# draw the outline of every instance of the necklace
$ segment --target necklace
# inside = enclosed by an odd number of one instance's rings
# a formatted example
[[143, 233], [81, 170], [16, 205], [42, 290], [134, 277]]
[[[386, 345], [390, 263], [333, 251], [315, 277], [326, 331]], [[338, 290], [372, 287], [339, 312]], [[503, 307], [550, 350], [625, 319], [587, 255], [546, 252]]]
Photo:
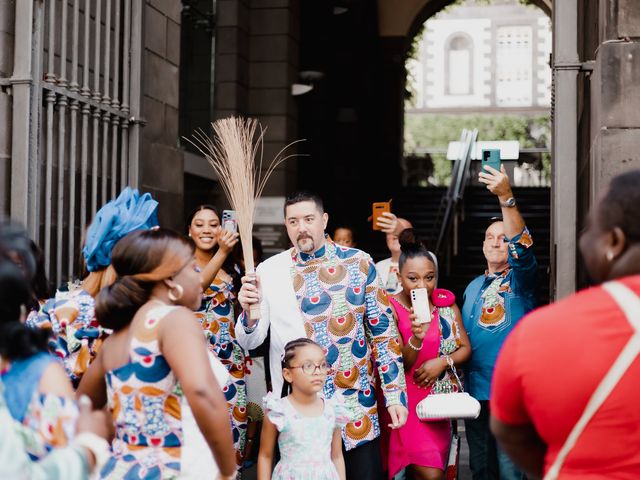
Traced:
[[403, 300], [402, 302], [398, 296], [393, 296], [394, 300], [408, 312], [412, 311], [411, 310], [411, 307], [407, 306], [404, 302]]

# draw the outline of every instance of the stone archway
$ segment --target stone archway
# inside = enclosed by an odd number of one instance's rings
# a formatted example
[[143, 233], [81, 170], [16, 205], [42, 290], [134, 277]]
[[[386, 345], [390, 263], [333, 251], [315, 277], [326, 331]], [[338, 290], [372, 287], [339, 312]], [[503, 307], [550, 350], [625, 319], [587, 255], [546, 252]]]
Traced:
[[[383, 148], [386, 158], [396, 158], [399, 163], [402, 153], [402, 148], [404, 124], [404, 92], [406, 80], [405, 61], [408, 50], [414, 37], [426, 20], [433, 16], [444, 8], [454, 3], [456, 0], [406, 0], [399, 2], [392, 0], [378, 0], [377, 6], [378, 16], [378, 32], [380, 40], [382, 61], [382, 71], [381, 86], [387, 93], [381, 104], [384, 127]], [[547, 15], [551, 16], [552, 8], [552, 0], [529, 0], [529, 3], [538, 7]]]
[[[456, 0], [406, 0], [400, 3], [390, 0], [378, 0], [378, 13], [379, 35], [382, 37], [405, 37], [409, 43], [421, 26], [431, 17], [444, 8], [454, 3]], [[529, 0], [529, 4], [539, 7], [544, 13], [550, 17], [552, 12], [552, 0]]]

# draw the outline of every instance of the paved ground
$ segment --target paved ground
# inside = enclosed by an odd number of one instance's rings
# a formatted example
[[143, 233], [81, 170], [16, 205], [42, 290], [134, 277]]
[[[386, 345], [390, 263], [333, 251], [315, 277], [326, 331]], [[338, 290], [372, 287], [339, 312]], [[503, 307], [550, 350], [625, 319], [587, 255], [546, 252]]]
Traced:
[[[469, 454], [468, 445], [464, 436], [464, 424], [460, 421], [459, 432], [461, 439], [461, 447], [458, 474], [458, 480], [471, 480], [471, 473], [469, 467]], [[254, 467], [243, 473], [242, 480], [256, 480], [256, 469]]]
[[458, 476], [458, 480], [471, 480], [471, 472], [469, 468], [469, 454], [468, 445], [466, 439], [464, 435], [464, 423], [459, 421], [459, 431], [461, 438], [461, 448], [460, 455]]

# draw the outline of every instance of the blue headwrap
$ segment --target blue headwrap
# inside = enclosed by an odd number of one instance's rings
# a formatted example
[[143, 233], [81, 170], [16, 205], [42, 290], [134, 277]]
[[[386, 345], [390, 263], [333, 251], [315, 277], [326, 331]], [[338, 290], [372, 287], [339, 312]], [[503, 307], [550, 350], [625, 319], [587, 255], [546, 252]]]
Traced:
[[92, 272], [107, 267], [111, 262], [112, 249], [119, 240], [133, 231], [150, 229], [158, 226], [157, 212], [158, 204], [148, 192], [141, 196], [137, 190], [126, 187], [117, 198], [104, 205], [97, 213], [87, 232], [87, 239], [82, 251], [88, 270]]

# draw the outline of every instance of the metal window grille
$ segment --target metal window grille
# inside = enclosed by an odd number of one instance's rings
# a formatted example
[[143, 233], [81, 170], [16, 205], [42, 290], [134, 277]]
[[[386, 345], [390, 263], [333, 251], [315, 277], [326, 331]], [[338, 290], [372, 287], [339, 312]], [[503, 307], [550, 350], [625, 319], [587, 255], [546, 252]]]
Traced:
[[125, 185], [138, 185], [139, 122], [141, 60], [142, 2], [135, 0], [22, 0], [16, 3], [15, 54], [14, 75], [9, 81], [13, 92], [12, 175], [11, 214], [14, 219], [23, 221], [44, 252], [45, 266], [50, 279], [57, 285], [78, 275], [81, 267], [79, 254], [84, 232], [99, 207], [117, 195]]

